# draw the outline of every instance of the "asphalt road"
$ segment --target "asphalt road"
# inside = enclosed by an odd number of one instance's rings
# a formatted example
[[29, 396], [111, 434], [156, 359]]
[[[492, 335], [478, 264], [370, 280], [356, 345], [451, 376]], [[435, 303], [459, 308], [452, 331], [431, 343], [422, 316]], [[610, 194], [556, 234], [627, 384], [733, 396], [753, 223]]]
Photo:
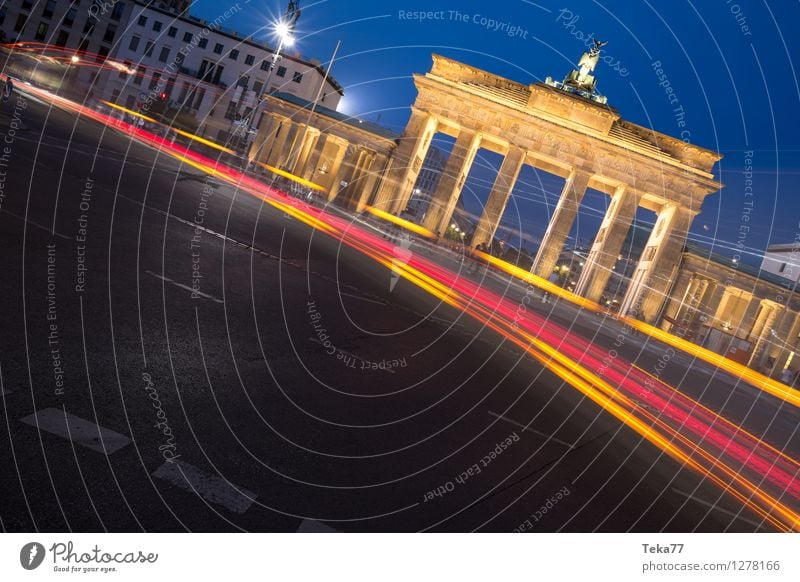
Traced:
[[[255, 198], [95, 122], [86, 121], [28, 98], [24, 108], [13, 100], [3, 105], [0, 198], [0, 369], [3, 428], [0, 432], [0, 523], [6, 531], [472, 531], [758, 531], [760, 521], [713, 485], [680, 465], [495, 334], [362, 255]], [[688, 359], [675, 361], [664, 375], [696, 392], [694, 396], [729, 407], [731, 415], [751, 422], [778, 447], [798, 452], [795, 412]], [[554, 319], [604, 343], [615, 336], [613, 325], [564, 305], [542, 305]], [[626, 348], [638, 352], [643, 369], [657, 360], [659, 347], [641, 341]], [[524, 291], [497, 278], [486, 283], [513, 296]], [[444, 265], [458, 266], [445, 252], [435, 258]]]

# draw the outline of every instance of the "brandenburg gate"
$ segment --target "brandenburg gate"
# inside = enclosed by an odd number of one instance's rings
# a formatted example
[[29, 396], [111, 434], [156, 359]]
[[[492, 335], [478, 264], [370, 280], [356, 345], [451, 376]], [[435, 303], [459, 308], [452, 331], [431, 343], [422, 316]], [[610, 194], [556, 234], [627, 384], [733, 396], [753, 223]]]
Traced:
[[504, 156], [471, 244], [491, 243], [521, 169], [526, 164], [564, 178], [565, 183], [531, 270], [545, 279], [554, 269], [588, 188], [607, 194], [611, 200], [576, 287], [577, 294], [599, 301], [638, 207], [656, 212], [657, 218], [619, 311], [653, 323], [673, 282], [689, 228], [705, 197], [723, 187], [711, 171], [721, 155], [624, 120], [595, 90], [594, 72], [603, 43], [597, 42], [562, 83], [547, 79], [544, 83], [521, 84], [435, 54], [431, 71], [414, 77], [418, 95], [408, 123], [375, 194], [372, 205], [395, 214], [404, 211], [435, 133], [450, 135], [456, 140], [422, 225], [441, 236], [448, 225], [477, 152], [481, 147]]

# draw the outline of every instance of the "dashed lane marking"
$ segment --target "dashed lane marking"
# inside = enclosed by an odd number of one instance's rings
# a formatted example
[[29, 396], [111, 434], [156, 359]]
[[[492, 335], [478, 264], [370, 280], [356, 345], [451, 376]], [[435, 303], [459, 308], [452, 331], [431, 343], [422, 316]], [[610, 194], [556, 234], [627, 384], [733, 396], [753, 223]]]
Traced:
[[232, 512], [239, 514], [245, 513], [255, 500], [258, 495], [241, 487], [236, 486], [220, 476], [210, 474], [188, 463], [178, 460], [164, 462], [152, 475], [164, 480], [180, 488], [198, 495], [210, 503], [222, 506]]
[[162, 276], [154, 272], [147, 270], [146, 273], [152, 276], [169, 283], [175, 286], [188, 291], [192, 294], [214, 301], [221, 304], [225, 302], [217, 298], [202, 292], [196, 290], [186, 285], [179, 283], [168, 278]]
[[45, 408], [29, 416], [22, 418], [21, 421], [42, 430], [69, 440], [92, 450], [106, 454], [111, 454], [124, 447], [132, 441], [129, 437], [98, 425], [94, 423], [57, 408]]
[[295, 533], [338, 533], [336, 530], [316, 520], [304, 519], [300, 524]]
[[489, 415], [509, 423], [524, 430], [548, 439], [549, 440], [558, 443], [571, 449], [575, 447], [572, 444], [554, 437], [543, 432], [538, 431], [518, 422], [491, 411], [488, 411]]

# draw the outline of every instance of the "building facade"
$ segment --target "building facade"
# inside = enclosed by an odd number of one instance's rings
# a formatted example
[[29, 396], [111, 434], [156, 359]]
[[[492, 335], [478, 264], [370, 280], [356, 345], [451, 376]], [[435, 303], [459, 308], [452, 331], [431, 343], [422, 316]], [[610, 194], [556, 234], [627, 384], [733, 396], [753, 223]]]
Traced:
[[258, 108], [264, 93], [281, 91], [335, 110], [344, 92], [332, 76], [325, 79], [325, 71], [319, 62], [306, 60], [288, 50], [282, 53], [276, 67], [272, 67], [274, 51], [270, 46], [242, 36], [224, 26], [229, 19], [244, 9], [241, 3], [231, 4], [213, 20], [208, 21], [189, 15], [187, 1], [143, 2], [131, 0], [99, 0], [47, 1], [9, 0], [0, 11], [0, 27], [7, 42], [26, 42], [19, 50], [42, 50], [44, 44], [51, 45], [55, 55], [61, 54], [67, 69], [60, 82], [78, 89], [79, 93], [114, 102], [132, 109], [161, 100], [191, 115], [196, 121], [198, 133], [224, 142], [242, 118], [249, 118], [257, 125], [264, 112]]

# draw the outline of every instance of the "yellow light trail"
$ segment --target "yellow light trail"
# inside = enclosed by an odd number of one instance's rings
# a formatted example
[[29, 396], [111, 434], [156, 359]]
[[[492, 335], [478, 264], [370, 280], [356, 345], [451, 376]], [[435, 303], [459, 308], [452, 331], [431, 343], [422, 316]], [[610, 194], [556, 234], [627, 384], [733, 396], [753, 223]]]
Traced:
[[322, 186], [291, 173], [260, 162], [255, 162], [260, 166], [275, 174], [301, 184], [317, 191], [326, 192], [326, 188]]
[[[698, 358], [748, 382], [781, 400], [800, 408], [800, 392], [739, 363], [656, 327], [627, 316], [616, 318], [635, 329], [668, 345]], [[488, 263], [515, 277], [583, 308], [595, 312], [605, 312], [604, 308], [598, 304], [582, 297], [514, 265], [485, 253], [475, 250], [474, 254]]]
[[426, 238], [432, 239], [435, 238], [435, 234], [431, 231], [421, 226], [382, 210], [371, 206], [366, 206], [365, 210], [377, 217], [390, 222], [405, 229], [415, 233]]
[[153, 118], [111, 102], [105, 101], [101, 101], [105, 104], [114, 109], [122, 111], [129, 114], [147, 121], [152, 122], [158, 123], [158, 121]]
[[231, 154], [235, 154], [235, 151], [229, 148], [219, 145], [212, 141], [207, 139], [185, 131], [181, 130], [177, 128], [171, 128], [174, 132], [180, 135], [218, 150], [227, 153]]

